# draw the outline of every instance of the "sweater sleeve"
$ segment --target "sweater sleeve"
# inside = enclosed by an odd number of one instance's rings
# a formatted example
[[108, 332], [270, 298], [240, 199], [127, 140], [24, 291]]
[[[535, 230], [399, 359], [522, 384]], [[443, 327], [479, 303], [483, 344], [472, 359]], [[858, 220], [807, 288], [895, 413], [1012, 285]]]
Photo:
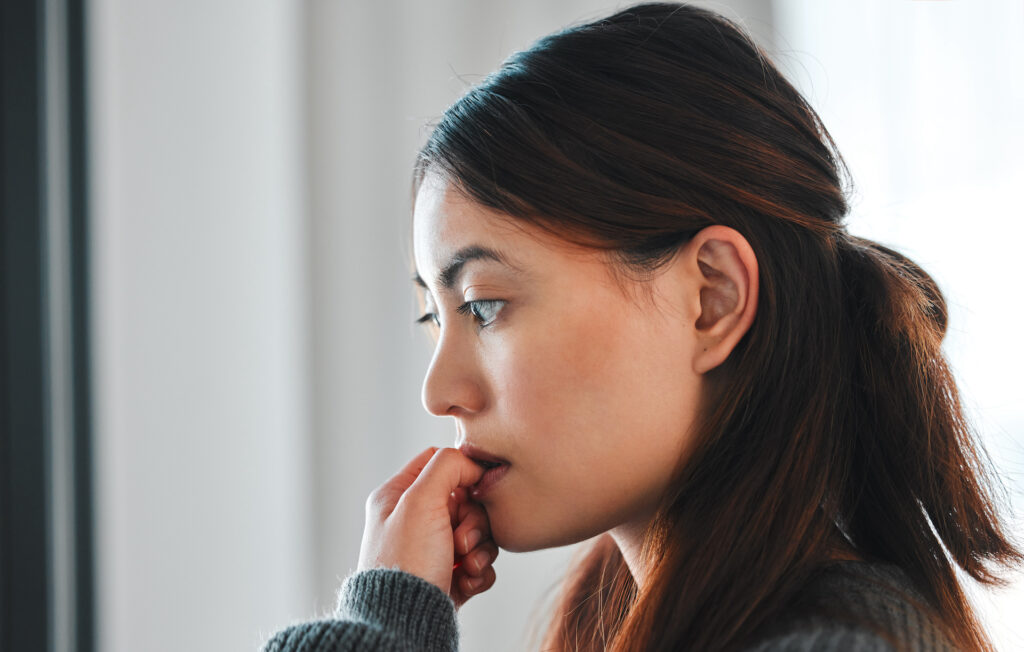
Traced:
[[359, 571], [345, 579], [339, 593], [337, 607], [332, 618], [293, 625], [274, 635], [263, 648], [263, 652], [359, 652], [371, 650], [389, 652], [455, 652], [458, 648], [458, 629], [454, 603], [441, 589], [417, 576], [394, 568]]

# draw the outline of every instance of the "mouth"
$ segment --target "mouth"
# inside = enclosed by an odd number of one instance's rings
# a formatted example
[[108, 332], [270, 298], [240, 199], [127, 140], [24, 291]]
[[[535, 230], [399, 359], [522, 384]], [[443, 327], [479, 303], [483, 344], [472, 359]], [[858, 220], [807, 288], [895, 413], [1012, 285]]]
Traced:
[[487, 470], [493, 469], [505, 465], [509, 465], [508, 461], [471, 444], [464, 444], [458, 448], [462, 453], [468, 457], [478, 465]]
[[506, 476], [510, 468], [510, 462], [470, 444], [464, 444], [458, 448], [462, 453], [468, 457], [484, 470], [482, 477], [470, 488], [469, 492], [471, 497], [478, 502], [483, 502], [494, 492], [493, 488], [502, 478]]

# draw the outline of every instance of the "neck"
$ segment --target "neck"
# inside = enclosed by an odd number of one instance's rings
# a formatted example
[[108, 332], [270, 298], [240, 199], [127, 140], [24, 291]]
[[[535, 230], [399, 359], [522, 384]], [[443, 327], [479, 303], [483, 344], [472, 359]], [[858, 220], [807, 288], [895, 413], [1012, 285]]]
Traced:
[[[643, 538], [648, 522], [632, 522], [620, 525], [610, 531], [611, 535], [619, 549], [639, 590], [643, 588], [646, 577], [646, 569], [642, 558]], [[836, 527], [830, 548], [826, 554], [826, 559], [845, 561], [865, 561]]]
[[638, 588], [642, 588], [646, 575], [642, 559], [643, 535], [648, 523], [627, 523], [616, 527], [609, 532], [616, 543]]

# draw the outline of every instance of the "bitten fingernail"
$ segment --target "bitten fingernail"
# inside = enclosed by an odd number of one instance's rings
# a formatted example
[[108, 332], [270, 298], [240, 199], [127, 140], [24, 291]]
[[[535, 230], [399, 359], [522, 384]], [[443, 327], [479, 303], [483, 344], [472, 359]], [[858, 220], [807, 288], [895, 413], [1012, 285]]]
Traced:
[[466, 539], [466, 546], [467, 552], [473, 549], [480, 541], [482, 537], [482, 532], [477, 529], [473, 529], [467, 534]]
[[466, 579], [466, 583], [471, 590], [477, 589], [483, 582], [484, 578], [480, 577], [474, 577], [468, 576]]

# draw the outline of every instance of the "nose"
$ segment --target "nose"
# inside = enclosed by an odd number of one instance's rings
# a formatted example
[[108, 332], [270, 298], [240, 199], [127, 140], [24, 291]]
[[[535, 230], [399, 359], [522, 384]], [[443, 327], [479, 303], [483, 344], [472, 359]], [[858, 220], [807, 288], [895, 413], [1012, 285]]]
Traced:
[[457, 416], [462, 414], [478, 412], [484, 408], [486, 393], [474, 351], [468, 346], [460, 345], [456, 334], [442, 334], [438, 342], [424, 380], [421, 397], [424, 408], [431, 414], [438, 416]]

